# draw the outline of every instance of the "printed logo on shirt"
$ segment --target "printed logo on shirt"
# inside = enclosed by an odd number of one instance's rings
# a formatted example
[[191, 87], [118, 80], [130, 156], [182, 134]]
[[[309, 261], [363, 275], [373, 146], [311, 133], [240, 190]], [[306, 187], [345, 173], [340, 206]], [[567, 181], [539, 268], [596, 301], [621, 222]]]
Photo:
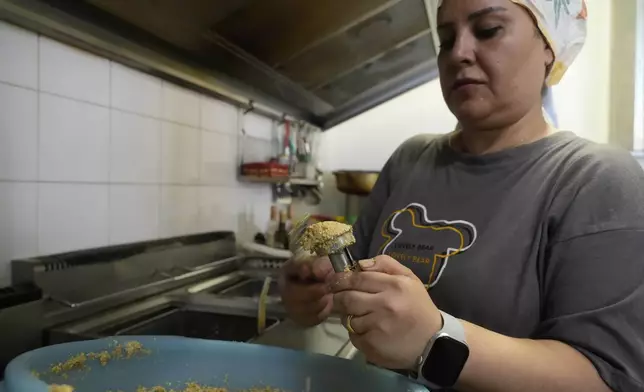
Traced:
[[438, 283], [451, 258], [471, 248], [475, 243], [477, 236], [476, 227], [471, 223], [461, 220], [448, 221], [444, 220], [431, 220], [427, 215], [427, 210], [423, 204], [412, 203], [402, 209], [395, 211], [390, 216], [383, 224], [381, 234], [385, 240], [378, 253], [387, 255], [409, 266], [420, 277], [427, 274], [426, 287], [431, 288]]

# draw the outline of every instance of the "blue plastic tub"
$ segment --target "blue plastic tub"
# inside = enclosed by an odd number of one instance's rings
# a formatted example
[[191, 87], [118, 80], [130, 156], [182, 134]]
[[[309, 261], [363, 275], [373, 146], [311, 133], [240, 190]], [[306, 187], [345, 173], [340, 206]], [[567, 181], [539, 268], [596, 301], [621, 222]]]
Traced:
[[[135, 392], [139, 386], [151, 387], [160, 385], [169, 388], [183, 388], [187, 382], [195, 382], [201, 385], [227, 387], [232, 390], [269, 386], [292, 392], [304, 392], [309, 378], [310, 392], [391, 392], [395, 391], [414, 392], [426, 392], [426, 389], [397, 374], [348, 360], [284, 349], [243, 343], [171, 337], [136, 336], [112, 338], [70, 343], [42, 348], [19, 356], [7, 366], [3, 392], [47, 392], [49, 384], [65, 384], [73, 386], [77, 392], [105, 392], [109, 390], [120, 390], [126, 392]], [[97, 360], [88, 360], [86, 369], [68, 371], [64, 376], [51, 374], [51, 365], [63, 362], [78, 354], [112, 350], [115, 345], [129, 342], [138, 340], [149, 353], [137, 355], [129, 359], [113, 359], [104, 366]]]

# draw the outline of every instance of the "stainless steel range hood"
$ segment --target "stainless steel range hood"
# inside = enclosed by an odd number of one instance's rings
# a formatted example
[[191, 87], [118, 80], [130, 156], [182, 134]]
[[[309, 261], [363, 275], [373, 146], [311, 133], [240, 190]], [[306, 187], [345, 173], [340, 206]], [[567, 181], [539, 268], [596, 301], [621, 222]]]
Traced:
[[0, 18], [18, 24], [102, 55], [242, 105], [252, 100], [258, 109], [275, 116], [286, 113], [326, 129], [436, 77], [436, 40], [424, 0], [92, 0], [0, 0]]

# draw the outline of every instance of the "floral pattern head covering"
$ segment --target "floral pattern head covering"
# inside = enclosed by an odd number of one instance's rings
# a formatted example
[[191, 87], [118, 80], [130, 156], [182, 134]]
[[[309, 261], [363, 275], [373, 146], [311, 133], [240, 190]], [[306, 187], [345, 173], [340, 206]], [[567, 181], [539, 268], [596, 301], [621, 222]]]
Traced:
[[[586, 27], [587, 23], [587, 8], [585, 0], [510, 0], [524, 7], [531, 13], [535, 20], [539, 29], [555, 54], [555, 61], [546, 79], [546, 86], [557, 85], [560, 81], [583, 47], [587, 33]], [[434, 10], [436, 16], [438, 9], [445, 0], [433, 0]]]

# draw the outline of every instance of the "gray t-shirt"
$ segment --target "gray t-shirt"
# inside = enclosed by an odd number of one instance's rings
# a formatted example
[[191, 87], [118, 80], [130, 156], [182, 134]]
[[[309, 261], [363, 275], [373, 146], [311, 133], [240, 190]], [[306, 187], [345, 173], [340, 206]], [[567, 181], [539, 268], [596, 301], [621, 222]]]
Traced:
[[560, 340], [576, 348], [590, 359], [609, 386], [617, 391], [644, 391], [644, 171], [628, 153], [589, 142], [569, 132], [559, 132], [536, 142], [489, 155], [475, 156], [458, 153], [448, 146], [447, 137], [417, 136], [404, 143], [387, 162], [355, 226], [357, 243], [353, 250], [354, 256], [361, 259], [387, 253], [413, 270], [430, 289], [431, 298], [442, 311], [511, 337]]

